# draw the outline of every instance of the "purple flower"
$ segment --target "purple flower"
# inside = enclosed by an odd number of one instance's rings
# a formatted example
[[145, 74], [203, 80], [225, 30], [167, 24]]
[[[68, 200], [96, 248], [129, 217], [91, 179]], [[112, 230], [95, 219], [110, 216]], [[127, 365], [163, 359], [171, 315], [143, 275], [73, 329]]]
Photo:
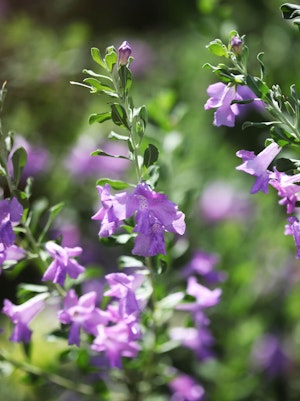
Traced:
[[53, 259], [47, 270], [45, 272], [43, 276], [42, 281], [50, 280], [54, 283], [57, 283], [63, 286], [67, 273], [71, 278], [75, 279], [86, 269], [73, 258], [81, 254], [82, 250], [80, 247], [69, 248], [67, 247], [62, 247], [54, 242], [50, 241], [45, 244], [46, 249], [50, 255]]
[[97, 177], [99, 174], [104, 176], [108, 173], [111, 178], [120, 178], [127, 169], [129, 165], [129, 160], [122, 158], [103, 156], [91, 156], [92, 152], [99, 147], [108, 154], [116, 156], [128, 156], [128, 149], [122, 143], [111, 142], [97, 143], [91, 136], [84, 135], [79, 138], [78, 141], [67, 156], [65, 160], [65, 167], [72, 176], [78, 180], [83, 180], [89, 177]]
[[243, 110], [240, 106], [246, 106], [246, 104], [242, 105], [235, 103], [231, 103], [234, 101], [240, 101], [253, 100], [252, 104], [253, 103], [259, 102], [259, 105], [264, 104], [259, 100], [255, 100], [256, 98], [255, 94], [247, 87], [242, 85], [232, 86], [219, 82], [208, 86], [207, 92], [210, 97], [204, 106], [205, 110], [213, 108], [217, 109], [214, 115], [214, 125], [218, 126], [218, 127], [223, 125], [226, 126], [233, 127], [235, 123], [235, 119], [238, 114]]
[[101, 209], [91, 219], [103, 221], [99, 233], [99, 237], [106, 237], [114, 234], [126, 218], [136, 215], [136, 224], [133, 231], [138, 233], [132, 253], [141, 256], [153, 256], [159, 253], [166, 254], [164, 236], [164, 231], [176, 233], [182, 235], [185, 231], [184, 213], [178, 211], [178, 207], [163, 194], [153, 191], [146, 183], [142, 183], [137, 186], [132, 194], [124, 192], [113, 196], [110, 193], [110, 187], [107, 183], [104, 187], [97, 186], [102, 204]]
[[199, 327], [175, 327], [171, 328], [170, 333], [170, 337], [172, 340], [180, 342], [183, 346], [188, 348], [192, 350], [196, 355], [199, 360], [203, 360], [208, 358], [212, 356], [211, 346], [213, 345], [214, 341], [213, 337], [207, 326], [203, 326]]
[[300, 223], [298, 219], [296, 217], [292, 216], [286, 219], [289, 223], [290, 224], [286, 226], [285, 231], [285, 235], [292, 235], [294, 239], [297, 249], [297, 253], [296, 258], [300, 258]]
[[141, 274], [129, 275], [122, 273], [113, 273], [105, 275], [105, 277], [110, 287], [103, 295], [113, 297], [119, 299], [119, 313], [122, 318], [125, 318], [132, 314], [136, 315], [140, 313], [140, 306], [137, 299], [135, 295], [135, 290], [141, 285], [145, 278], [145, 276]]
[[4, 306], [2, 312], [9, 317], [14, 324], [15, 325], [14, 330], [10, 338], [10, 341], [15, 342], [22, 342], [27, 343], [30, 341], [32, 332], [28, 326], [33, 319], [45, 306], [45, 298], [49, 295], [44, 293], [35, 296], [24, 303], [20, 305], [15, 305], [7, 299], [4, 300]]
[[226, 279], [226, 275], [224, 273], [214, 270], [215, 266], [219, 261], [219, 257], [217, 255], [204, 252], [200, 250], [194, 251], [194, 253], [190, 261], [184, 266], [183, 271], [183, 275], [186, 277], [195, 274], [202, 276], [207, 282], [212, 283], [223, 281]]
[[208, 184], [203, 190], [199, 202], [200, 216], [210, 223], [215, 223], [221, 220], [238, 219], [247, 218], [252, 210], [251, 209], [249, 199], [227, 182], [219, 180], [217, 180]]
[[296, 195], [300, 190], [300, 186], [294, 183], [300, 182], [300, 174], [292, 175], [288, 175], [284, 172], [280, 172], [274, 167], [274, 174], [271, 173], [269, 182], [272, 186], [278, 190], [278, 195], [282, 198], [279, 202], [280, 205], [286, 205], [286, 210], [288, 214], [292, 213], [294, 211], [296, 203], [298, 199]]
[[71, 324], [68, 343], [73, 344], [80, 345], [80, 329], [83, 328], [88, 333], [95, 335], [97, 334], [97, 325], [102, 324], [108, 324], [108, 314], [95, 307], [97, 296], [97, 292], [90, 292], [83, 295], [79, 298], [76, 293], [72, 288], [67, 294], [64, 301], [64, 309], [58, 312], [58, 319], [64, 324]]
[[16, 198], [12, 198], [11, 202], [6, 199], [0, 201], [0, 252], [2, 252], [6, 249], [13, 245], [16, 237], [13, 231], [13, 226], [19, 223], [22, 217], [23, 213], [23, 208]]
[[118, 64], [122, 66], [126, 65], [130, 56], [132, 52], [132, 51], [131, 47], [127, 41], [124, 41], [120, 46], [118, 49]]
[[171, 401], [198, 401], [202, 400], [205, 393], [203, 387], [196, 382], [193, 378], [185, 374], [180, 374], [169, 383], [170, 388], [173, 393]]
[[265, 370], [268, 376], [273, 378], [277, 376], [281, 375], [285, 373], [288, 367], [289, 358], [286, 351], [284, 346], [280, 342], [278, 337], [272, 334], [266, 334], [258, 339], [254, 345], [252, 352], [252, 357], [253, 363], [256, 367], [261, 368]]
[[136, 224], [134, 231], [138, 233], [132, 253], [141, 256], [153, 256], [159, 253], [165, 254], [166, 253], [163, 233], [164, 231], [176, 233], [180, 235], [184, 235], [185, 229], [184, 214], [178, 210], [178, 207], [166, 197], [166, 195], [155, 192], [145, 183], [141, 183], [136, 188], [133, 195], [133, 200], [134, 206], [137, 211], [136, 216]]
[[281, 148], [277, 143], [273, 142], [259, 153], [257, 156], [252, 151], [240, 150], [235, 154], [242, 159], [244, 163], [239, 166], [235, 168], [245, 172], [256, 177], [256, 179], [251, 191], [252, 195], [260, 190], [265, 193], [268, 193], [268, 185], [269, 179], [271, 172], [267, 169], [268, 167], [281, 150]]
[[196, 303], [197, 307], [202, 308], [206, 308], [214, 306], [219, 303], [220, 297], [222, 292], [221, 289], [217, 288], [213, 290], [211, 290], [204, 286], [198, 283], [196, 278], [192, 276], [188, 278], [187, 291], [186, 289], [187, 294], [188, 294], [196, 298]]
[[44, 148], [40, 146], [32, 146], [26, 139], [19, 135], [14, 136], [14, 145], [10, 154], [10, 157], [8, 161], [8, 165], [10, 173], [12, 175], [13, 167], [11, 157], [14, 152], [17, 148], [23, 147], [26, 151], [27, 155], [27, 161], [22, 173], [22, 179], [31, 176], [36, 176], [40, 174], [49, 168], [50, 164], [50, 156], [48, 151]]
[[91, 348], [99, 352], [105, 352], [106, 357], [109, 362], [111, 368], [116, 367], [121, 369], [122, 365], [121, 358], [124, 357], [128, 357], [132, 358], [136, 356], [140, 348], [138, 344], [132, 339], [132, 332], [130, 326], [124, 321], [120, 321], [113, 325], [109, 326], [97, 325], [97, 334], [92, 344]]
[[[15, 245], [13, 245], [8, 248], [4, 249], [0, 254], [0, 266], [2, 266], [4, 262], [8, 263], [11, 266], [21, 259], [24, 258], [25, 254], [26, 254], [24, 250]], [[0, 274], [1, 272], [1, 267], [0, 269]]]
[[115, 233], [122, 223], [125, 218], [129, 217], [128, 208], [128, 201], [129, 195], [125, 192], [120, 193], [114, 196], [110, 194], [110, 188], [109, 184], [105, 184], [104, 187], [96, 186], [99, 193], [102, 206], [98, 212], [94, 215], [92, 217], [93, 220], [98, 220], [102, 221], [100, 229], [98, 236], [102, 237], [107, 237]]
[[233, 36], [230, 43], [231, 48], [233, 52], [233, 53], [238, 54], [238, 55], [242, 53], [242, 45], [243, 43], [241, 38], [237, 36]]

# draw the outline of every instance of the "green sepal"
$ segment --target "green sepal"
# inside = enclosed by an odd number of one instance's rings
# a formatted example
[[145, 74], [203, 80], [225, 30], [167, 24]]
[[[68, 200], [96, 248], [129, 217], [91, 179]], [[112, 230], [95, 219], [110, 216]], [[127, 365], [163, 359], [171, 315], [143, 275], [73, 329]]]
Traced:
[[89, 119], [89, 123], [90, 125], [96, 123], [102, 123], [106, 121], [111, 119], [111, 112], [103, 112], [105, 113], [94, 114], [90, 115]]
[[109, 184], [111, 188], [115, 189], [116, 190], [121, 190], [130, 187], [130, 184], [126, 182], [119, 180], [114, 180], [107, 178], [102, 178], [98, 180], [97, 179], [96, 185], [103, 186], [106, 184]]

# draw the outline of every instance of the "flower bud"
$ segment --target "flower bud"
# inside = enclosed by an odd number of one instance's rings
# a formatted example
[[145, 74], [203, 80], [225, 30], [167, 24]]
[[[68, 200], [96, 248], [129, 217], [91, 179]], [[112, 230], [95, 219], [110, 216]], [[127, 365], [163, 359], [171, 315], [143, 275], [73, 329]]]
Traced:
[[242, 52], [242, 42], [241, 38], [237, 36], [233, 36], [230, 43], [232, 51], [237, 55], [240, 55]]
[[131, 54], [132, 50], [128, 42], [126, 41], [124, 41], [118, 49], [118, 61], [119, 65], [126, 65]]

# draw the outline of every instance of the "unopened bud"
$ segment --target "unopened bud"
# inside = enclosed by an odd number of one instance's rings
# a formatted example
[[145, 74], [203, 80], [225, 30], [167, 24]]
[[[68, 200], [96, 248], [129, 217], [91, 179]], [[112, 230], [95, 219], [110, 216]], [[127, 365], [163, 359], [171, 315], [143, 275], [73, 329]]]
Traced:
[[230, 43], [231, 47], [231, 49], [234, 53], [238, 55], [242, 53], [242, 42], [241, 38], [237, 36], [233, 36]]
[[126, 65], [131, 54], [132, 50], [128, 42], [126, 41], [124, 41], [118, 49], [118, 61], [119, 65]]

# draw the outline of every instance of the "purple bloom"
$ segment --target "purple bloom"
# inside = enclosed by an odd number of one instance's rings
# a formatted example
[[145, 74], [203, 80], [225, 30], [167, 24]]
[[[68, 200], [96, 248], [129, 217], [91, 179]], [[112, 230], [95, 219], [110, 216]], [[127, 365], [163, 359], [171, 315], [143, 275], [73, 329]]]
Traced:
[[27, 161], [22, 174], [22, 179], [31, 176], [36, 176], [40, 174], [49, 168], [50, 164], [50, 156], [48, 151], [44, 148], [40, 146], [32, 146], [26, 139], [19, 135], [14, 136], [14, 145], [12, 149], [8, 163], [10, 173], [12, 174], [13, 168], [11, 157], [14, 152], [17, 148], [23, 147], [26, 151], [27, 155]]
[[286, 219], [289, 223], [289, 225], [287, 225], [285, 231], [285, 235], [291, 235], [295, 238], [294, 239], [297, 249], [297, 258], [300, 258], [300, 223], [298, 219], [296, 217], [292, 216]]
[[274, 174], [271, 173], [269, 182], [272, 186], [278, 190], [278, 195], [282, 198], [279, 202], [280, 205], [286, 205], [286, 210], [288, 214], [292, 213], [294, 211], [296, 203], [298, 199], [296, 195], [300, 190], [300, 186], [294, 183], [300, 182], [300, 174], [292, 175], [288, 175], [284, 172], [280, 172], [274, 167]]
[[224, 273], [214, 270], [215, 266], [219, 261], [219, 257], [215, 254], [211, 254], [198, 250], [194, 252], [194, 253], [190, 261], [184, 266], [183, 273], [185, 277], [195, 274], [202, 276], [207, 282], [211, 283], [215, 283], [220, 281], [224, 281], [226, 279], [226, 275]]
[[[1, 252], [0, 253], [0, 266], [2, 266], [4, 262], [6, 262], [11, 266], [21, 259], [24, 258], [25, 254], [25, 251], [21, 248], [15, 245], [10, 246], [10, 247], [5, 249]], [[0, 269], [0, 274], [1, 272], [1, 267]]]
[[169, 383], [169, 386], [173, 393], [171, 401], [198, 401], [202, 400], [205, 393], [203, 387], [196, 382], [193, 378], [185, 374], [180, 374]]
[[27, 343], [30, 341], [32, 332], [28, 326], [33, 319], [45, 306], [45, 298], [49, 295], [44, 293], [35, 296], [24, 303], [20, 305], [15, 305], [10, 301], [6, 299], [4, 301], [4, 306], [2, 310], [3, 313], [8, 316], [15, 325], [14, 330], [10, 338], [10, 341], [15, 342], [22, 342]]
[[230, 43], [231, 48], [233, 52], [233, 53], [237, 54], [241, 54], [242, 52], [242, 45], [243, 43], [241, 38], [237, 36], [233, 36]]
[[242, 85], [232, 86], [219, 82], [208, 86], [207, 92], [210, 97], [204, 106], [205, 110], [213, 108], [217, 109], [214, 115], [214, 125], [218, 126], [218, 127], [223, 125], [226, 126], [233, 127], [235, 123], [235, 119], [237, 115], [239, 115], [242, 110], [239, 106], [246, 106], [231, 102], [236, 101], [249, 100], [253, 99], [253, 102], [261, 102], [258, 104], [262, 104], [262, 102], [257, 100], [255, 95], [249, 88]]
[[206, 308], [214, 306], [219, 303], [220, 297], [222, 292], [221, 289], [217, 288], [213, 290], [211, 290], [204, 286], [198, 283], [196, 278], [192, 276], [188, 278], [187, 291], [186, 289], [187, 294], [191, 295], [196, 298], [196, 305], [200, 308]]
[[13, 231], [13, 226], [19, 223], [22, 217], [23, 213], [23, 208], [16, 198], [12, 198], [11, 202], [6, 199], [0, 201], [0, 252], [2, 252], [6, 249], [13, 245], [16, 237]]
[[122, 66], [126, 65], [130, 56], [132, 52], [132, 51], [131, 47], [127, 41], [124, 41], [120, 46], [118, 49], [118, 64]]
[[50, 280], [54, 283], [57, 283], [63, 286], [67, 273], [71, 278], [75, 279], [86, 269], [73, 258], [81, 254], [82, 250], [80, 247], [69, 248], [67, 247], [62, 247], [54, 242], [50, 241], [45, 244], [46, 249], [50, 255], [53, 259], [53, 260], [46, 271], [43, 276], [42, 281]]
[[105, 275], [105, 277], [110, 287], [103, 295], [113, 297], [119, 299], [119, 313], [122, 318], [126, 318], [128, 316], [133, 314], [136, 315], [140, 313], [140, 306], [137, 299], [135, 295], [135, 290], [141, 285], [145, 278], [145, 276], [141, 274], [131, 275], [127, 275], [123, 273], [113, 273]]
[[102, 205], [100, 209], [96, 214], [91, 217], [95, 220], [99, 220], [102, 222], [98, 236], [102, 237], [107, 237], [115, 233], [125, 218], [129, 217], [128, 208], [128, 199], [129, 195], [125, 192], [120, 193], [114, 196], [110, 194], [110, 188], [109, 184], [105, 184], [104, 187], [98, 186], [97, 187]]
[[114, 367], [121, 368], [122, 366], [121, 357], [128, 357], [132, 358], [136, 356], [140, 348], [138, 344], [132, 339], [132, 332], [130, 327], [125, 321], [121, 321], [111, 326], [98, 325], [97, 328], [98, 331], [91, 348], [99, 352], [105, 352], [106, 357], [109, 362], [110, 367]]
[[124, 171], [126, 171], [129, 165], [129, 160], [122, 158], [103, 156], [91, 156], [92, 152], [99, 147], [105, 152], [110, 155], [128, 156], [128, 149], [122, 143], [111, 142], [97, 143], [91, 136], [83, 135], [79, 139], [75, 146], [71, 150], [65, 161], [65, 166], [69, 173], [77, 179], [75, 180], [81, 180], [90, 177], [97, 177], [99, 174], [104, 176], [108, 173], [111, 178], [118, 178], [122, 177]]
[[132, 253], [141, 256], [153, 256], [159, 253], [166, 254], [164, 238], [164, 231], [176, 233], [182, 235], [185, 230], [184, 214], [177, 209], [179, 208], [163, 194], [153, 191], [146, 183], [142, 183], [137, 186], [132, 194], [124, 192], [113, 196], [110, 193], [110, 186], [107, 184], [103, 187], [98, 186], [102, 207], [91, 219], [103, 221], [99, 233], [99, 237], [106, 237], [114, 234], [121, 225], [125, 219], [130, 217], [136, 214], [136, 224], [133, 231], [138, 233]]
[[141, 183], [135, 188], [133, 199], [137, 212], [136, 217], [136, 224], [134, 231], [139, 233], [136, 239], [135, 246], [133, 250], [133, 254], [144, 256], [153, 256], [159, 253], [166, 254], [163, 231], [172, 232], [183, 236], [185, 229], [184, 214], [178, 210], [177, 206], [166, 197], [166, 195], [155, 192], [145, 183]]
[[277, 143], [273, 142], [259, 153], [257, 156], [252, 151], [240, 150], [235, 154], [242, 159], [244, 163], [239, 166], [235, 168], [245, 172], [256, 177], [256, 179], [251, 191], [252, 195], [260, 190], [265, 193], [268, 193], [268, 185], [269, 179], [271, 172], [267, 169], [268, 167], [281, 150], [281, 148]]
[[191, 349], [196, 355], [199, 360], [203, 360], [208, 358], [213, 355], [211, 349], [210, 349], [214, 342], [213, 337], [207, 326], [203, 326], [199, 327], [175, 327], [171, 328], [170, 333], [170, 338], [181, 343], [185, 347]]
[[252, 353], [252, 357], [253, 363], [256, 367], [264, 369], [269, 377], [275, 377], [281, 375], [285, 373], [288, 367], [289, 358], [286, 351], [283, 346], [280, 342], [278, 337], [272, 334], [266, 334], [258, 339], [254, 346]]
[[97, 296], [96, 292], [90, 292], [83, 295], [79, 298], [74, 290], [72, 288], [67, 294], [64, 301], [64, 309], [58, 312], [58, 319], [64, 324], [71, 324], [68, 343], [73, 344], [80, 345], [80, 329], [83, 328], [88, 333], [96, 335], [97, 333], [97, 325], [102, 324], [107, 324], [108, 320], [108, 314], [95, 307]]

